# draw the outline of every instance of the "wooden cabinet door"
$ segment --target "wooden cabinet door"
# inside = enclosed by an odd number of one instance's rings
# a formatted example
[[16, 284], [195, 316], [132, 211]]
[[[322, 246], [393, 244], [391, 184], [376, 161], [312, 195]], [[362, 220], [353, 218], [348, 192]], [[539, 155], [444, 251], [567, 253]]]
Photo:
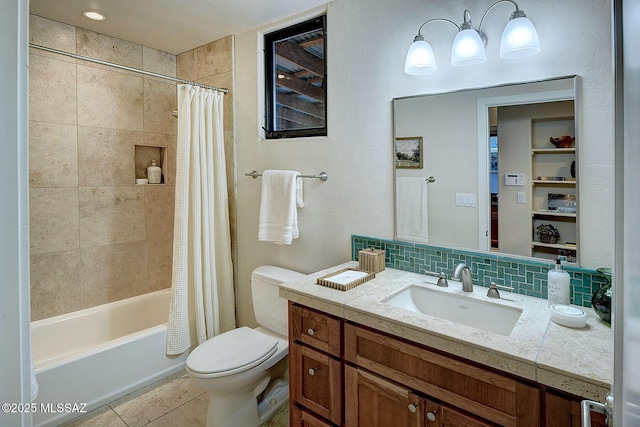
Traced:
[[[545, 427], [581, 427], [581, 405], [580, 401], [569, 396], [553, 392], [545, 391]], [[591, 422], [592, 427], [606, 427], [606, 422], [604, 415], [600, 414], [592, 413]]]
[[349, 366], [345, 366], [345, 427], [373, 427], [377, 426], [382, 427], [392, 426], [397, 427], [424, 427], [425, 399], [416, 395], [409, 389], [396, 384], [363, 370]]
[[295, 342], [290, 345], [289, 363], [290, 375], [290, 394], [293, 401], [309, 409], [324, 418], [338, 425], [342, 423], [343, 402], [342, 385], [342, 361]]

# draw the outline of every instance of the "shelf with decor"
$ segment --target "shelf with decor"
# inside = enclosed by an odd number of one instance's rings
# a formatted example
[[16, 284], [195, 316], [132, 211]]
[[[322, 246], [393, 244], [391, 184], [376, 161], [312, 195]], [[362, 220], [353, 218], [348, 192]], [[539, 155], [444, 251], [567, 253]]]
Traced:
[[532, 211], [531, 214], [534, 217], [555, 217], [572, 218], [576, 218], [578, 214], [574, 213], [557, 212], [553, 211]]
[[[578, 250], [578, 218], [577, 205], [578, 183], [576, 165], [578, 146], [575, 136], [575, 124], [574, 115], [564, 115], [531, 120], [531, 231], [532, 235], [531, 248], [531, 255], [539, 258], [552, 259], [560, 255], [566, 256], [569, 261], [577, 262]], [[555, 230], [555, 237], [548, 240], [541, 235], [540, 230], [546, 231], [548, 227]]]

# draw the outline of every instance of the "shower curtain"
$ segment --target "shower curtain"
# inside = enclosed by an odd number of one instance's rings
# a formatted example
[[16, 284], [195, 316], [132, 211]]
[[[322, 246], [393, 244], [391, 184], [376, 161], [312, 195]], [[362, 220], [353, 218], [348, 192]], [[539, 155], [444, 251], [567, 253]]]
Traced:
[[196, 336], [198, 345], [212, 337], [235, 327], [235, 311], [224, 146], [223, 121], [223, 93], [190, 85], [178, 85], [178, 126], [172, 285], [172, 295], [168, 325], [167, 354], [180, 354], [191, 347]]

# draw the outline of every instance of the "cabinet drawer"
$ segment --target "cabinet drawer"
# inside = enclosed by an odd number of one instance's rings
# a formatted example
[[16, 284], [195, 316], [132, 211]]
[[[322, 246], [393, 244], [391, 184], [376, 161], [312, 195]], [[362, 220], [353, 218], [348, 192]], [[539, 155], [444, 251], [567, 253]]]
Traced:
[[337, 357], [341, 357], [341, 320], [329, 315], [302, 307], [290, 302], [289, 305], [289, 332], [291, 340], [297, 340], [315, 348], [333, 355]]
[[520, 383], [514, 379], [446, 356], [417, 345], [405, 342], [394, 337], [350, 324], [345, 324], [345, 359], [350, 362], [453, 406], [461, 408], [500, 425], [507, 427], [538, 426], [539, 392], [534, 388]]
[[290, 345], [289, 361], [291, 390], [293, 401], [305, 407], [336, 424], [342, 424], [342, 409], [343, 405], [341, 361], [323, 353], [314, 350], [301, 344], [295, 342]]
[[291, 427], [332, 427], [335, 425], [327, 421], [321, 419], [306, 411], [294, 405], [292, 405], [290, 415]]

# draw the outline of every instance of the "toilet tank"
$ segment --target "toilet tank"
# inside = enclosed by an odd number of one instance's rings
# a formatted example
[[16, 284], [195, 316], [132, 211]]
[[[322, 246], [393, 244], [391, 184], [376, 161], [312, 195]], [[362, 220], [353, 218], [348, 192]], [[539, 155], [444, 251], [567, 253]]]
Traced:
[[251, 279], [252, 295], [255, 316], [257, 321], [260, 325], [284, 336], [288, 336], [288, 316], [287, 300], [279, 297], [279, 284], [304, 278], [304, 274], [283, 268], [272, 266], [260, 266], [253, 271]]

